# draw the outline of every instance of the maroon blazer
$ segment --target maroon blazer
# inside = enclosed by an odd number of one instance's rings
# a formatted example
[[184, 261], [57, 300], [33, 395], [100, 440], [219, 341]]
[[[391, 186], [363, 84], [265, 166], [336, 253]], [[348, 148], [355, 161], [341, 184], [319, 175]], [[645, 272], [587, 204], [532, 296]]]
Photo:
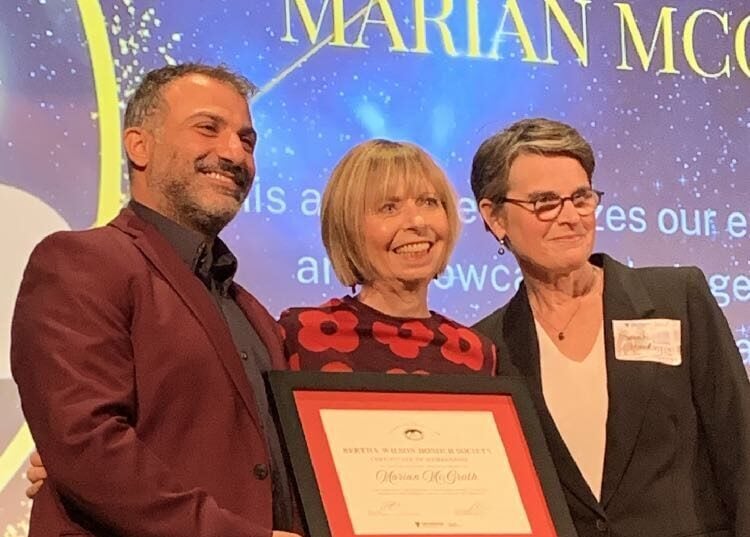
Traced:
[[[270, 465], [253, 394], [229, 331], [214, 300], [162, 235], [126, 208], [107, 227], [84, 231], [55, 233], [42, 241], [32, 253], [19, 293], [12, 325], [11, 365], [27, 421], [51, 477], [33, 503], [29, 537], [65, 535], [224, 537], [268, 537], [272, 529], [272, 489], [268, 472], [254, 471], [257, 465]], [[234, 284], [237, 301], [264, 342], [275, 368], [286, 367], [275, 321], [253, 296]]]

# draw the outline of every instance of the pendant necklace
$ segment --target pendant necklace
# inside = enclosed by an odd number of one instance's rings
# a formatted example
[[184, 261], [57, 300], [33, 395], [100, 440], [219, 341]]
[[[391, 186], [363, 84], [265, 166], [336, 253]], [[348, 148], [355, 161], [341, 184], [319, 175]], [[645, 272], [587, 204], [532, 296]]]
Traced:
[[584, 299], [580, 298], [576, 307], [569, 319], [565, 324], [565, 325], [558, 329], [554, 326], [547, 320], [547, 322], [554, 330], [557, 334], [557, 339], [562, 342], [565, 338], [565, 331], [571, 323], [575, 317], [579, 310]]
[[582, 305], [583, 300], [596, 285], [598, 280], [598, 274], [596, 269], [593, 274], [592, 283], [588, 291], [580, 295], [577, 301], [577, 305], [567, 321], [563, 326], [559, 328], [554, 325], [547, 319], [540, 315], [538, 310], [534, 307], [532, 309], [538, 318], [546, 322], [557, 334], [558, 341], [562, 341], [565, 340], [565, 332], [572, 322], [578, 313]]

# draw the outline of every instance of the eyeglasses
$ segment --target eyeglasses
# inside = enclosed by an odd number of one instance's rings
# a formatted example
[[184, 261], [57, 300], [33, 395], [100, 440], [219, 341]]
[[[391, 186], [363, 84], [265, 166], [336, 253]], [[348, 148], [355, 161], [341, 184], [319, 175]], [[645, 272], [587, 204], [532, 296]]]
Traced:
[[534, 213], [539, 220], [546, 221], [550, 221], [556, 219], [559, 215], [565, 202], [569, 200], [577, 212], [580, 216], [587, 216], [593, 213], [600, 202], [604, 192], [591, 189], [579, 190], [570, 196], [562, 197], [555, 195], [547, 195], [537, 200], [523, 200], [504, 197], [499, 200], [500, 203], [506, 202], [515, 204]]

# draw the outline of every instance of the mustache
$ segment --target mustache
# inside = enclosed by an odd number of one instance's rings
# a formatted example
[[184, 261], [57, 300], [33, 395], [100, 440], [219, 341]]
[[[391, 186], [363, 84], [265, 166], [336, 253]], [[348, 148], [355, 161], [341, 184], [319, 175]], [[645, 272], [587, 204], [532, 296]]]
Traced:
[[219, 158], [216, 163], [212, 163], [208, 162], [207, 158], [203, 157], [196, 160], [195, 165], [195, 172], [208, 173], [215, 172], [225, 174], [230, 174], [235, 184], [242, 188], [246, 188], [250, 184], [251, 180], [248, 169], [245, 167], [234, 163], [224, 158]]

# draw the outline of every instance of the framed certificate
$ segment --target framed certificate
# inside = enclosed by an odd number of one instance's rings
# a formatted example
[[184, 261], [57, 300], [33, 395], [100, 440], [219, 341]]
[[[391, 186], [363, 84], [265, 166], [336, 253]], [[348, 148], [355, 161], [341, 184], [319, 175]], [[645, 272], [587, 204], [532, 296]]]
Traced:
[[269, 381], [310, 537], [402, 537], [413, 536], [576, 537], [575, 531], [540, 426], [522, 379], [450, 375], [394, 375], [365, 373], [270, 372]]

